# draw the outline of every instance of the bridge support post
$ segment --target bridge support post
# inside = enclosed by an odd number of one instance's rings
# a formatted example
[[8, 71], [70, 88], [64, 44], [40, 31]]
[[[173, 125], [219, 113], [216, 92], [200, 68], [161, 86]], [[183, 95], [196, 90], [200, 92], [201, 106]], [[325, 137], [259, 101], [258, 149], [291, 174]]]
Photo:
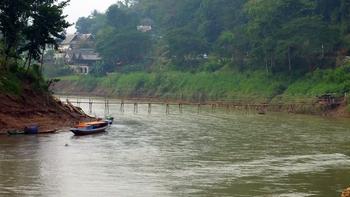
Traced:
[[89, 113], [92, 114], [92, 106], [93, 102], [91, 98], [89, 98]]
[[179, 103], [179, 111], [182, 115], [183, 111], [183, 104], [181, 103]]
[[148, 105], [148, 114], [151, 114], [152, 108], [152, 104], [150, 102]]
[[120, 108], [120, 112], [124, 113], [124, 100], [122, 100], [121, 103]]
[[170, 114], [170, 107], [168, 103], [166, 105], [166, 114]]
[[134, 103], [134, 113], [137, 114], [138, 112], [138, 103]]

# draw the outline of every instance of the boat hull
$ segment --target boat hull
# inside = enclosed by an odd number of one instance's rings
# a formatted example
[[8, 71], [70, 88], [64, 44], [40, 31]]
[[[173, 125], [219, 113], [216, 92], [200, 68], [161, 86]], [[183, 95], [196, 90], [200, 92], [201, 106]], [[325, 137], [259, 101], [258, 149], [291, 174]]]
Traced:
[[37, 125], [34, 125], [26, 127], [24, 129], [24, 134], [29, 135], [34, 135], [38, 134], [39, 130], [39, 127]]
[[105, 126], [103, 127], [94, 129], [80, 128], [74, 128], [69, 130], [75, 134], [75, 135], [79, 136], [90, 135], [100, 133], [106, 132], [106, 130], [108, 127], [109, 126]]

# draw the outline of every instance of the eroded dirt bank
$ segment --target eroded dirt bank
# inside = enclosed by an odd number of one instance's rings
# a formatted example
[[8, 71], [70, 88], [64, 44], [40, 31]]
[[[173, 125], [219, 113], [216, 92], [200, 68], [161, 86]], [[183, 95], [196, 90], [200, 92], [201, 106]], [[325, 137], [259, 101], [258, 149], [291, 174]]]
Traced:
[[78, 109], [62, 103], [54, 98], [50, 94], [42, 93], [36, 93], [28, 88], [28, 89], [25, 88], [20, 96], [3, 93], [0, 93], [0, 134], [4, 134], [8, 131], [17, 130], [23, 130], [25, 126], [36, 124], [39, 126], [39, 132], [46, 132], [52, 130], [58, 130], [73, 126], [76, 122], [92, 119]]
[[[154, 100], [165, 100], [160, 97], [155, 95], [130, 94], [132, 95], [120, 95], [116, 92], [111, 89], [106, 88], [97, 86], [93, 88], [88, 88], [69, 81], [61, 81], [52, 86], [52, 91], [59, 95], [65, 95], [86, 96], [109, 97], [127, 99], [136, 99], [138, 98], [143, 100], [146, 98], [151, 98]], [[306, 110], [304, 106], [299, 105], [295, 105], [292, 110], [287, 107], [279, 109], [268, 109], [272, 111], [291, 113], [316, 115], [337, 118], [350, 118], [350, 113], [345, 99], [339, 106], [334, 107], [330, 107], [324, 106], [316, 101], [315, 100], [315, 105], [308, 105]], [[192, 102], [187, 100], [183, 100], [183, 102]], [[251, 101], [253, 104], [258, 102]]]

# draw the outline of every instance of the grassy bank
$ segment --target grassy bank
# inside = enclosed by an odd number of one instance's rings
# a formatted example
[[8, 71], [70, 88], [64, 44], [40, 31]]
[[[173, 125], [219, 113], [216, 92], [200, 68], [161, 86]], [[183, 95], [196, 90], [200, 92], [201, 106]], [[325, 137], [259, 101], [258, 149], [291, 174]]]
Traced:
[[286, 101], [302, 99], [306, 100], [327, 93], [334, 93], [342, 96], [346, 92], [350, 92], [350, 64], [333, 70], [317, 70], [301, 78], [295, 78], [291, 75], [278, 75], [268, 74], [263, 71], [245, 72], [221, 71], [212, 73], [206, 72], [192, 73], [188, 72], [170, 71], [158, 73], [135, 72], [126, 74], [116, 73], [112, 73], [104, 77], [82, 76], [71, 76], [61, 77], [61, 86], [55, 90], [59, 93], [96, 93], [103, 91], [107, 96], [130, 97], [180, 98], [188, 100], [238, 100], [249, 99], [255, 101]]
[[26, 126], [35, 124], [39, 125], [39, 132], [42, 133], [59, 129], [66, 127], [70, 127], [74, 125], [78, 122], [84, 120], [83, 114], [80, 114], [53, 98], [51, 94], [48, 90], [49, 82], [45, 81], [39, 71], [39, 67], [33, 66], [33, 68], [29, 70], [25, 70], [21, 68], [12, 68], [12, 70], [0, 72], [0, 134], [7, 134], [7, 131], [22, 131]]
[[133, 97], [137, 96], [142, 97], [177, 98], [189, 100], [228, 100], [253, 98], [256, 100], [265, 100], [271, 98], [275, 95], [282, 93], [289, 83], [282, 77], [273, 77], [262, 72], [237, 73], [231, 72], [222, 72], [210, 73], [204, 72], [196, 73], [169, 71], [170, 72], [156, 73], [136, 72], [127, 74], [113, 73], [103, 77], [81, 76], [82, 77], [75, 76], [61, 77], [62, 82], [67, 81], [74, 86], [79, 87], [80, 91], [85, 92], [93, 92], [99, 89], [108, 89], [110, 93], [115, 96], [126, 97]]
[[0, 74], [0, 92], [3, 93], [9, 93], [13, 94], [18, 95], [21, 93], [22, 89], [22, 84], [20, 80], [16, 75], [11, 73], [6, 73], [8, 74]]
[[19, 96], [23, 93], [23, 89], [26, 88], [30, 88], [33, 92], [44, 93], [48, 93], [49, 83], [49, 82], [44, 79], [42, 75], [40, 67], [37, 65], [33, 65], [32, 68], [28, 69], [28, 70], [22, 67], [17, 66], [13, 66], [10, 71], [0, 71], [0, 93], [10, 94], [15, 96]]

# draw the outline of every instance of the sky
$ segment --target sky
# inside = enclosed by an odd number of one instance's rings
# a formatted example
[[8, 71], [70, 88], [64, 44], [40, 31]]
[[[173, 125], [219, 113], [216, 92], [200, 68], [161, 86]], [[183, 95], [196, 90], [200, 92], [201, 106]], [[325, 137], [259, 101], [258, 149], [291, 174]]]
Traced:
[[[67, 20], [71, 23], [75, 23], [79, 17], [86, 16], [84, 17], [89, 16], [92, 11], [96, 9], [97, 10], [101, 12], [105, 12], [108, 7], [113, 4], [117, 2], [119, 0], [71, 0], [69, 5], [64, 10], [66, 15], [68, 15]], [[67, 29], [68, 34], [69, 33], [74, 33], [75, 29], [74, 25]]]

